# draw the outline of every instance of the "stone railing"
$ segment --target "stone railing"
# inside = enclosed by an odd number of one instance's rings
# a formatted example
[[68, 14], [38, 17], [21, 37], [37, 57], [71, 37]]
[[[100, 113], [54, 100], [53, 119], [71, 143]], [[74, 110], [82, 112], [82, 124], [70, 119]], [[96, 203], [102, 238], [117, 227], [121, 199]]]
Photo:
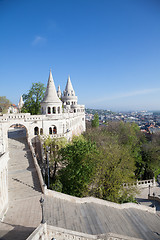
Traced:
[[61, 240], [92, 240], [96, 239], [103, 240], [142, 240], [142, 239], [125, 236], [113, 233], [102, 234], [98, 235], [92, 235], [80, 232], [73, 231], [65, 229], [52, 226], [48, 225], [46, 223], [44, 224], [40, 224], [35, 230], [26, 240], [48, 240], [52, 239]]
[[153, 179], [138, 181], [137, 179], [137, 182], [131, 183], [132, 184], [124, 183], [123, 186], [126, 187], [134, 187], [145, 188], [150, 186], [151, 187], [156, 186], [156, 182], [154, 177]]
[[26, 240], [49, 240], [47, 234], [47, 227], [46, 223], [44, 224], [40, 224], [33, 232]]
[[18, 113], [14, 114], [15, 113], [11, 114], [4, 114], [1, 116], [0, 117], [0, 122], [6, 122], [12, 120], [22, 119], [26, 119], [29, 115], [30, 117], [30, 113]]
[[160, 198], [158, 196], [154, 196], [148, 195], [148, 199], [151, 200], [160, 202]]
[[3, 154], [0, 157], [0, 220], [3, 220], [3, 217], [6, 211], [7, 211], [8, 205], [8, 166], [9, 154], [8, 152]]
[[42, 175], [40, 167], [37, 160], [35, 152], [30, 139], [29, 138], [27, 139], [29, 147], [31, 151], [32, 156], [34, 163], [38, 176], [41, 187], [42, 192], [44, 193], [46, 188], [47, 188], [45, 185]]
[[55, 114], [39, 115], [32, 115], [29, 113], [16, 113], [8, 114], [4, 114], [1, 116], [0, 117], [0, 122], [7, 122], [11, 120], [22, 120], [22, 119], [26, 122], [33, 121], [50, 120], [58, 120], [66, 118], [67, 120], [67, 118], [71, 118], [72, 116], [72, 118], [77, 117], [85, 114], [83, 113], [85, 112], [80, 112], [72, 113], [66, 112], [68, 113], [58, 114], [53, 115]]

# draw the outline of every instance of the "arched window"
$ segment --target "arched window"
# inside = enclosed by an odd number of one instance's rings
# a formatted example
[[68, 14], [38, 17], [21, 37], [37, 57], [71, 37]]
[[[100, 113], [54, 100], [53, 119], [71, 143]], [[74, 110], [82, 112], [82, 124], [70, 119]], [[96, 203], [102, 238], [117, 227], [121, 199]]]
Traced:
[[52, 128], [50, 126], [49, 130], [49, 134], [52, 135]]
[[53, 114], [56, 114], [56, 107], [53, 107], [52, 110]]
[[39, 133], [39, 129], [40, 128], [36, 127], [34, 129], [34, 135], [38, 135]]
[[51, 109], [52, 108], [48, 107], [48, 114], [51, 114]]
[[60, 114], [60, 107], [58, 107], [58, 114]]
[[53, 134], [57, 134], [57, 129], [55, 125], [53, 128]]
[[76, 113], [76, 109], [74, 109], [74, 113]]
[[43, 128], [40, 128], [40, 135], [43, 135]]

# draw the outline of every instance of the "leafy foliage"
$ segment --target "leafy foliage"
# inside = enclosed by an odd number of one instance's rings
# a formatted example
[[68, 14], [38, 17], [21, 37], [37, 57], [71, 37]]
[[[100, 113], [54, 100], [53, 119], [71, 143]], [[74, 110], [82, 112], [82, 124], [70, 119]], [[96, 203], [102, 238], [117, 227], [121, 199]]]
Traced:
[[40, 103], [43, 99], [45, 90], [47, 88], [45, 88], [43, 83], [37, 82], [39, 83], [33, 83], [31, 88], [28, 93], [29, 94], [23, 94], [24, 106], [23, 104], [22, 112], [28, 112], [32, 114], [33, 115], [41, 114], [40, 113], [40, 108], [41, 110]]
[[[131, 201], [135, 201], [134, 196], [136, 192], [136, 188], [130, 187], [124, 188], [123, 183], [130, 183], [134, 182], [138, 179], [144, 179], [151, 178], [160, 172], [160, 158], [159, 154], [160, 150], [160, 136], [154, 135], [147, 139], [143, 133], [141, 133], [139, 127], [135, 124], [120, 122], [111, 122], [106, 126], [102, 126], [98, 128], [91, 128], [81, 136], [72, 138], [74, 139], [66, 145], [62, 145], [58, 152], [58, 159], [52, 162], [59, 161], [61, 167], [56, 172], [56, 176], [54, 184], [52, 184], [52, 189], [56, 189], [65, 193], [79, 197], [92, 196], [120, 203]], [[52, 152], [50, 159], [56, 159], [54, 149], [54, 155]]]
[[140, 173], [141, 175], [140, 177], [143, 179], [150, 179], [157, 176], [160, 172], [160, 134], [154, 134], [152, 135], [151, 136], [150, 141], [146, 142], [142, 145], [142, 150], [141, 155], [142, 153], [141, 171]]
[[63, 185], [63, 192], [69, 194], [80, 197], [84, 196], [84, 192], [85, 192], [92, 175], [95, 169], [95, 164], [93, 160], [93, 157], [96, 153], [95, 145], [88, 141], [82, 136], [78, 136], [80, 137], [74, 137], [72, 141], [73, 142], [68, 143], [66, 147], [62, 149], [61, 154], [62, 152], [62, 157], [66, 164], [66, 167], [61, 170], [60, 175], [60, 179]]
[[5, 112], [6, 114], [9, 107], [11, 104], [11, 102], [4, 96], [0, 96], [0, 113], [4, 114]]
[[92, 121], [92, 126], [93, 128], [97, 128], [99, 125], [99, 117], [98, 113], [95, 113], [94, 115], [94, 119]]
[[134, 157], [135, 153], [131, 150], [132, 146], [136, 145], [137, 139], [136, 137], [126, 141], [124, 139], [130, 136], [129, 130], [134, 132], [134, 126], [126, 125], [123, 123], [111, 123], [109, 126], [96, 129], [85, 134], [86, 138], [96, 142], [97, 147], [99, 152], [98, 157], [96, 165], [96, 173], [93, 178], [90, 188], [90, 192], [89, 194], [94, 196], [116, 202], [120, 202], [127, 201], [128, 197], [129, 199], [134, 192], [129, 189], [123, 189], [123, 183], [129, 183], [135, 180], [135, 175], [134, 173], [135, 169], [135, 161]]
[[66, 146], [67, 140], [65, 138], [61, 138], [57, 139], [58, 138], [52, 138], [49, 136], [47, 136], [44, 141], [43, 145], [45, 153], [47, 154], [47, 150], [49, 153], [49, 159], [50, 175], [52, 183], [56, 184], [51, 187], [53, 188], [53, 186], [56, 188], [57, 188], [57, 184], [61, 190], [60, 183], [58, 182], [56, 182], [56, 173], [58, 169], [60, 164], [62, 161], [61, 152], [61, 148]]

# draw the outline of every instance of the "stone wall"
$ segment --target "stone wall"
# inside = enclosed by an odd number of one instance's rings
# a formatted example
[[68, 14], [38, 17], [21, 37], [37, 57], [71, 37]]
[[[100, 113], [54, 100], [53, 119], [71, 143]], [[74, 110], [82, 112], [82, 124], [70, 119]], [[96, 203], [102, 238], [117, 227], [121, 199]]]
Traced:
[[0, 156], [0, 220], [2, 220], [5, 212], [6, 212], [6, 211], [8, 207], [8, 167], [9, 153], [5, 153]]
[[143, 240], [141, 239], [135, 238], [127, 236], [125, 236], [117, 234], [110, 233], [97, 235], [92, 235], [84, 233], [82, 233], [65, 229], [52, 226], [46, 224], [46, 223], [44, 224], [40, 224], [37, 228], [26, 240], [92, 240], [96, 239], [103, 240]]
[[[0, 153], [6, 152], [8, 148], [8, 132], [9, 128], [13, 125], [21, 124], [25, 127], [27, 131], [27, 135], [32, 139], [38, 134], [40, 134], [42, 129], [44, 135], [49, 135], [49, 129], [54, 126], [56, 127], [56, 134], [52, 134], [52, 136], [57, 137], [66, 137], [69, 141], [73, 136], [74, 135], [78, 135], [85, 131], [85, 113], [83, 112], [79, 112], [75, 113], [64, 113], [57, 115], [30, 115], [30, 113], [7, 114], [3, 114], [3, 116], [0, 116]], [[35, 129], [39, 132], [35, 134]]]

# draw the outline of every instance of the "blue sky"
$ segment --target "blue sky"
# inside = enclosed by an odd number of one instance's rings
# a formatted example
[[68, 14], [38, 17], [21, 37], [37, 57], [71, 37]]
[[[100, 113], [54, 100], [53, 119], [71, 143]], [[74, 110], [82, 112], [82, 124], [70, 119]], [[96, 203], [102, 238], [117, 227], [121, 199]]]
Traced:
[[30, 88], [33, 82], [41, 82], [47, 84], [49, 73], [49, 69], [51, 68], [56, 87], [61, 86], [61, 90], [64, 90], [68, 75], [70, 75], [72, 83], [80, 104], [84, 104], [89, 108], [99, 108], [108, 109], [116, 111], [129, 110], [160, 110], [160, 0], [0, 0], [0, 96], [5, 96], [17, 105], [21, 94], [26, 93]]

